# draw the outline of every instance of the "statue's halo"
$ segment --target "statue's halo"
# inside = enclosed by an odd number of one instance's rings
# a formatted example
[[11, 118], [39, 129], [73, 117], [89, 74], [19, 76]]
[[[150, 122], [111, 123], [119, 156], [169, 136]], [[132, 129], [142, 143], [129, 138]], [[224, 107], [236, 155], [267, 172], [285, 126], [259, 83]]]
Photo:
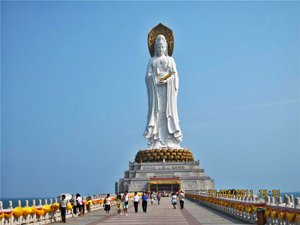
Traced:
[[153, 57], [155, 53], [154, 44], [157, 36], [161, 34], [164, 35], [167, 41], [168, 45], [168, 55], [171, 56], [172, 56], [174, 45], [174, 35], [172, 30], [166, 26], [161, 23], [159, 23], [159, 24], [150, 30], [148, 34], [148, 46], [151, 57]]

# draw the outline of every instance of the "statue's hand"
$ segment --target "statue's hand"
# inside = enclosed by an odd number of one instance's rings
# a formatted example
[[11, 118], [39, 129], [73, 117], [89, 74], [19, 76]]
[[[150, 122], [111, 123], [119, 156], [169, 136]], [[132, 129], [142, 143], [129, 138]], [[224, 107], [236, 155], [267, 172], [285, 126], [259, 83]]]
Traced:
[[161, 80], [160, 79], [159, 84], [163, 84], [167, 83], [167, 80]]

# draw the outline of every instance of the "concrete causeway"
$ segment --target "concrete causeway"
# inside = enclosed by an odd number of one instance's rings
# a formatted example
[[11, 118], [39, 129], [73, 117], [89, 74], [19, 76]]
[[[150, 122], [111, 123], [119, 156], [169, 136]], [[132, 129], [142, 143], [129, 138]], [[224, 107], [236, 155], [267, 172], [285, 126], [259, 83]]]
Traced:
[[[156, 204], [152, 205], [148, 203], [147, 213], [143, 213], [142, 210], [141, 204], [139, 204], [139, 212], [137, 213], [134, 212], [133, 204], [134, 203], [130, 202], [130, 206], [128, 212], [128, 216], [122, 215], [117, 215], [115, 206], [112, 207], [111, 214], [110, 216], [106, 216], [104, 210], [100, 210], [88, 213], [81, 217], [71, 218], [67, 219], [67, 224], [73, 225], [96, 225], [100, 224], [113, 225], [212, 225], [243, 224], [247, 223], [237, 220], [213, 210], [202, 206], [198, 203], [190, 200], [185, 199], [185, 207], [182, 211], [178, 205], [177, 209], [173, 209], [170, 198], [162, 198], [160, 206]], [[53, 224], [63, 224], [60, 222], [58, 223], [50, 223]]]

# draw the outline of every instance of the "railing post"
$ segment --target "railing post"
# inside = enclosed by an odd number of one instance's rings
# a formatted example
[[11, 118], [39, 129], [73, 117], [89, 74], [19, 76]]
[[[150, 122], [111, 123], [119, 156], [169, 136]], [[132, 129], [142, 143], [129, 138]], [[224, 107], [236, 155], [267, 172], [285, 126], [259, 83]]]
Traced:
[[[32, 220], [34, 224], [36, 221], [36, 214], [32, 214]], [[35, 208], [36, 206], [36, 201], [34, 198], [32, 201], [32, 207]]]
[[271, 197], [271, 205], [276, 206], [276, 198], [275, 197]]
[[291, 201], [290, 196], [286, 195], [285, 194], [285, 199], [286, 207], [291, 207]]
[[300, 209], [300, 197], [296, 197], [295, 202], [295, 207], [296, 209]]
[[[28, 215], [24, 217], [23, 217], [25, 221], [26, 224], [30, 224], [29, 223], [30, 214]], [[25, 200], [25, 204], [24, 207], [29, 207], [29, 201], [27, 200]]]
[[295, 207], [295, 203], [294, 196], [292, 195], [290, 195], [290, 199], [291, 201], [292, 207]]
[[[12, 201], [9, 201], [8, 204], [8, 209], [13, 210], [13, 205]], [[13, 218], [14, 220], [13, 216], [11, 216], [8, 221], [10, 222], [8, 224], [12, 225], [13, 223]]]
[[257, 209], [257, 223], [258, 225], [262, 225], [266, 224], [265, 217], [264, 218], [265, 209], [261, 207]]

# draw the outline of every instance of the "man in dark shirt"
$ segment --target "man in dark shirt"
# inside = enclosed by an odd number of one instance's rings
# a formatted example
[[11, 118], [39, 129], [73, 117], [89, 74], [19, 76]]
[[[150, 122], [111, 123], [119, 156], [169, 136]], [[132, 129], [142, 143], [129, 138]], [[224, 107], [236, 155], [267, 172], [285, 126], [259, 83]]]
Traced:
[[146, 192], [144, 192], [142, 196], [142, 204], [143, 212], [146, 213], [147, 211], [147, 205], [148, 197]]

